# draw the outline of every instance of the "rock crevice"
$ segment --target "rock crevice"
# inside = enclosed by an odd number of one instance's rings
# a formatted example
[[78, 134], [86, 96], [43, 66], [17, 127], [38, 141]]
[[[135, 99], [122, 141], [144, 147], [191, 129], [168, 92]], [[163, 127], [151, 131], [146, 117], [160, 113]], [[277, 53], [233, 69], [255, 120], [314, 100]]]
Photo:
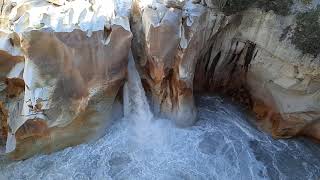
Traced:
[[306, 54], [296, 49], [289, 39], [281, 40], [281, 33], [284, 25], [293, 23], [292, 17], [280, 17], [270, 12], [262, 12], [256, 9], [251, 9], [241, 13], [241, 23], [237, 25], [231, 24], [217, 34], [214, 44], [211, 49], [203, 59], [198, 60], [194, 85], [197, 91], [201, 92], [208, 91], [225, 94], [237, 101], [245, 104], [248, 108], [254, 112], [262, 128], [271, 132], [274, 137], [279, 138], [286, 138], [301, 135], [306, 135], [314, 138], [319, 139], [318, 132], [313, 129], [313, 132], [307, 131], [312, 124], [317, 124], [319, 117], [319, 89], [314, 87], [318, 85], [319, 67], [319, 61], [311, 55]]

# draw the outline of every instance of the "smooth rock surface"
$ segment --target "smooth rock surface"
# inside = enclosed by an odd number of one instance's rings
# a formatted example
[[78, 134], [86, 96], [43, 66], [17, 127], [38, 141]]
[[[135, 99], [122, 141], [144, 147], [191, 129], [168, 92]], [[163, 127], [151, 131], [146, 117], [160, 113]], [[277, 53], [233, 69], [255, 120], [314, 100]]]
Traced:
[[[127, 67], [129, 49], [131, 48], [145, 90], [155, 116], [173, 120], [177, 125], [185, 127], [192, 125], [197, 121], [197, 114], [194, 101], [194, 91], [220, 93], [230, 96], [235, 100], [244, 104], [256, 114], [259, 126], [270, 132], [276, 138], [287, 138], [302, 135], [320, 140], [320, 69], [319, 56], [304, 53], [291, 43], [291, 39], [297, 19], [295, 14], [285, 16], [277, 15], [275, 11], [268, 11], [252, 8], [229, 16], [221, 11], [228, 4], [226, 0], [201, 1], [187, 0], [91, 0], [5, 0], [1, 2], [0, 27], [0, 123], [0, 152], [9, 153], [10, 157], [17, 159], [26, 158], [36, 153], [47, 153], [99, 137], [110, 121], [116, 96], [121, 98], [121, 90], [126, 79], [130, 79]], [[292, 13], [307, 11], [315, 7], [319, 0], [314, 0], [310, 5], [303, 7], [299, 1], [292, 6]]]
[[130, 31], [128, 9], [118, 6], [112, 0], [104, 1], [13, 1], [5, 0], [2, 5], [4, 10], [2, 13], [0, 45], [1, 53], [1, 71], [0, 82], [0, 87], [4, 86], [3, 95], [0, 101], [4, 102], [4, 107], [8, 113], [6, 122], [2, 116], [0, 125], [9, 133], [6, 137], [2, 137], [1, 141], [6, 141], [6, 154], [15, 159], [26, 158], [36, 153], [50, 152], [99, 137], [111, 120], [113, 106], [115, 98], [123, 84], [126, 76], [128, 55], [131, 44], [132, 35]]
[[131, 24], [132, 24], [132, 31], [134, 35], [133, 42], [133, 52], [140, 67], [140, 71], [147, 92], [151, 98], [153, 111], [157, 115], [175, 120], [176, 124], [183, 126], [192, 125], [196, 119], [196, 114], [193, 97], [193, 80], [196, 61], [208, 46], [207, 42], [211, 40], [222, 24], [224, 15], [217, 11], [212, 10], [200, 4], [194, 4], [190, 1], [184, 1], [179, 5], [172, 6], [167, 4], [169, 2], [150, 2], [146, 5], [139, 1], [135, 1], [133, 9]]

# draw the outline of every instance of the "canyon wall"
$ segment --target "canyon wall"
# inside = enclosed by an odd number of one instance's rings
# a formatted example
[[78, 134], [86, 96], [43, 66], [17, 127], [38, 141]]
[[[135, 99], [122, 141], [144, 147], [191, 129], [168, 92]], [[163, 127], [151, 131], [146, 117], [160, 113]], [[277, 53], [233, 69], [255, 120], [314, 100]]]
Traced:
[[12, 2], [6, 1], [2, 8], [1, 65], [1, 123], [1, 141], [2, 145], [6, 144], [5, 151], [12, 158], [19, 159], [27, 157], [38, 152], [49, 152], [81, 143], [99, 136], [105, 131], [106, 127], [111, 121], [112, 109], [117, 94], [126, 79], [127, 58], [131, 43], [132, 35], [129, 24], [128, 12], [116, 9], [112, 1], [106, 3], [99, 1], [94, 2], [82, 1], [41, 1]]
[[[141, 69], [142, 78], [145, 82], [145, 87], [149, 92], [155, 113], [163, 117], [174, 119], [178, 125], [191, 125], [195, 120], [196, 115], [194, 111], [193, 95], [194, 91], [200, 93], [222, 93], [243, 104], [251, 111], [255, 112], [259, 126], [268, 131], [276, 138], [286, 138], [298, 135], [304, 135], [319, 139], [319, 130], [315, 130], [319, 126], [320, 116], [320, 93], [319, 79], [320, 71], [317, 44], [311, 37], [318, 38], [320, 33], [316, 28], [301, 39], [309, 25], [299, 27], [299, 16], [304, 17], [300, 21], [313, 23], [309, 16], [313, 17], [319, 10], [311, 5], [305, 4], [299, 1], [295, 4], [291, 1], [280, 1], [274, 0], [270, 2], [259, 1], [248, 8], [230, 14], [227, 8], [232, 8], [236, 3], [235, 9], [246, 6], [246, 2], [238, 1], [164, 1], [145, 6], [139, 2], [135, 4], [131, 21], [132, 30], [134, 35], [133, 42], [133, 49]], [[308, 49], [302, 48], [300, 47], [307, 45]], [[313, 6], [320, 2], [314, 1]], [[272, 7], [270, 3], [277, 4]], [[306, 6], [310, 10], [305, 10]]]
[[171, 119], [179, 126], [191, 126], [196, 120], [197, 115], [194, 100], [194, 93], [222, 93], [243, 104], [256, 115], [258, 124], [277, 138], [286, 138], [303, 134], [320, 140], [320, 63], [316, 53], [306, 52], [294, 43], [292, 39], [299, 26], [296, 14], [279, 14], [276, 10], [252, 7], [231, 13], [224, 9], [230, 6], [230, 1], [221, 0], [205, 1], [192, 0], [188, 1], [161, 0], [154, 2], [146, 0], [127, 1], [123, 0], [93, 0], [89, 1], [79, 0], [40, 0], [12, 1], [6, 0], [2, 3], [0, 22], [0, 149], [14, 159], [24, 159], [36, 153], [48, 153], [66, 147], [82, 143], [100, 137], [112, 120], [112, 115], [122, 113], [113, 113], [127, 75], [128, 54], [131, 49], [154, 115]]
[[259, 123], [265, 129], [271, 132], [274, 137], [282, 138], [286, 138], [298, 135], [304, 135], [319, 139], [319, 130], [315, 130], [319, 127], [320, 113], [320, 89], [319, 78], [320, 76], [319, 57], [309, 54], [304, 54], [293, 45], [290, 38], [292, 32], [283, 30], [294, 25], [295, 21], [295, 16], [289, 16], [285, 17], [277, 15], [272, 12], [263, 12], [258, 9], [252, 9], [234, 17], [238, 23], [229, 24], [229, 26], [218, 33], [209, 55], [199, 61], [195, 80], [196, 86], [199, 91], [208, 90], [224, 93], [245, 104], [255, 112]]
[[272, 133], [273, 137], [278, 138], [286, 138], [298, 135], [304, 135], [319, 139], [320, 101], [320, 86], [319, 82], [320, 73], [319, 58], [310, 54], [304, 54], [292, 44], [291, 38], [293, 34], [293, 29], [285, 30], [295, 25], [295, 16], [287, 16], [285, 17], [277, 15], [273, 12], [263, 12], [258, 9], [250, 9], [238, 15], [233, 16], [235, 23], [231, 23], [218, 34], [212, 45], [211, 49], [203, 58], [198, 61], [195, 80], [195, 85], [196, 91], [211, 91], [225, 94], [231, 97], [236, 101], [244, 104], [255, 113], [259, 125], [264, 129]]

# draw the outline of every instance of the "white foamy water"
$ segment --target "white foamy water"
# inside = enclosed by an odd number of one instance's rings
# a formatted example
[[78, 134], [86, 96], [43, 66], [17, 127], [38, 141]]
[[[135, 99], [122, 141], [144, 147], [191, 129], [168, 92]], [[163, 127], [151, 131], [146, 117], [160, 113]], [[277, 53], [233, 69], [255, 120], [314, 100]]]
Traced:
[[146, 141], [146, 134], [151, 133], [149, 128], [152, 122], [153, 116], [148, 103], [141, 81], [139, 74], [135, 66], [135, 63], [131, 51], [129, 52], [128, 69], [128, 74], [127, 81], [124, 86], [123, 98], [124, 114], [124, 118], [129, 124], [133, 126], [137, 140], [142, 141], [142, 142]]
[[139, 74], [136, 69], [134, 60], [131, 51], [129, 54], [128, 69], [128, 73], [127, 82], [124, 87], [124, 111], [125, 117], [135, 118], [136, 123], [141, 123], [139, 122], [148, 123], [145, 121], [151, 121], [151, 120], [153, 116], [149, 106], [148, 103], [140, 78]]
[[149, 133], [145, 134], [144, 141], [140, 141], [134, 126], [125, 119], [117, 121], [107, 132], [105, 136], [93, 143], [81, 145], [48, 155], [40, 155], [27, 160], [14, 163], [0, 167], [0, 179], [58, 179], [137, 179], [161, 179], [165, 180], [172, 179], [236, 179], [316, 179], [320, 176], [320, 147], [305, 140], [274, 140], [267, 135], [255, 129], [251, 124], [246, 121], [247, 117], [235, 107], [218, 97], [200, 97], [198, 100], [199, 120], [195, 126], [183, 129], [174, 127], [169, 121], [161, 119], [154, 120], [149, 126]]
[[87, 179], [99, 180], [110, 179], [180, 180], [217, 179], [221, 180], [258, 179], [305, 179], [316, 180], [320, 175], [320, 147], [304, 139], [292, 140], [274, 140], [264, 133], [259, 131], [248, 121], [248, 117], [236, 107], [220, 98], [205, 96], [197, 98], [198, 114], [198, 121], [194, 126], [187, 128], [177, 128], [169, 120], [153, 118], [132, 58], [130, 58], [129, 63], [128, 82], [124, 91], [124, 99], [125, 117], [115, 122], [107, 131], [104, 137], [93, 143], [76, 146], [48, 155], [39, 155], [24, 161], [0, 165], [0, 180], [21, 180], [28, 179], [35, 180], [52, 179], [56, 180]]

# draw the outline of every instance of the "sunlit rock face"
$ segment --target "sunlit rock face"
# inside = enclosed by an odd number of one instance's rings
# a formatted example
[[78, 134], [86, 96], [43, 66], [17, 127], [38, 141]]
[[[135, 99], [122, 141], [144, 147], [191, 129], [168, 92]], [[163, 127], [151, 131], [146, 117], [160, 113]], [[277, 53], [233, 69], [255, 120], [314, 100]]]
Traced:
[[4, 32], [1, 35], [0, 44], [1, 48], [0, 53], [1, 60], [0, 61], [0, 153], [5, 152], [5, 148], [6, 142], [8, 135], [9, 129], [10, 129], [8, 125], [9, 121], [9, 113], [12, 119], [18, 117], [20, 113], [16, 112], [17, 103], [21, 101], [23, 97], [23, 93], [25, 85], [22, 77], [24, 66], [24, 59], [20, 52], [18, 48], [15, 48], [13, 43], [15, 42], [16, 34], [11, 34]]
[[176, 124], [183, 126], [190, 125], [194, 123], [196, 115], [193, 97], [193, 80], [196, 62], [200, 55], [208, 48], [208, 42], [211, 41], [215, 34], [224, 24], [224, 15], [218, 11], [212, 10], [200, 4], [193, 3], [190, 1], [160, 1], [151, 3], [147, 1], [135, 1], [134, 4], [131, 23], [134, 36], [133, 43], [133, 48], [134, 54], [138, 62], [146, 90], [148, 91], [151, 97], [152, 107], [155, 114], [175, 120]]
[[5, 12], [2, 12], [1, 25], [2, 29], [1, 42], [1, 67], [0, 86], [2, 91], [1, 96], [0, 116], [1, 124], [1, 142], [6, 141], [6, 151], [12, 158], [21, 159], [39, 152], [49, 152], [69, 146], [78, 144], [97, 137], [104, 131], [111, 118], [111, 113], [115, 98], [124, 81], [126, 75], [127, 59], [132, 37], [130, 30], [128, 14], [129, 9], [124, 10], [119, 6], [115, 7], [114, 1], [44, 1], [18, 1], [14, 2], [4, 1]]
[[126, 78], [128, 55], [130, 47], [145, 90], [155, 116], [161, 116], [175, 121], [177, 125], [188, 126], [193, 124], [197, 117], [194, 101], [194, 91], [222, 93], [231, 96], [234, 100], [243, 103], [255, 113], [262, 127], [272, 133], [274, 137], [282, 137], [286, 138], [298, 135], [304, 135], [320, 139], [320, 81], [319, 58], [309, 54], [304, 54], [291, 43], [291, 38], [296, 22], [295, 15], [282, 16], [256, 9], [248, 9], [232, 15], [223, 13], [224, 6], [228, 5], [227, 0], [137, 0], [132, 2], [128, 0], [11, 0], [1, 1], [0, 25], [0, 152], [6, 152], [14, 159], [22, 159], [41, 152], [50, 152], [87, 141], [100, 136], [110, 121], [116, 97]]
[[217, 34], [216, 38], [212, 43], [212, 48], [198, 63], [196, 74], [194, 87], [199, 91], [209, 90], [226, 94], [245, 104], [255, 112], [259, 123], [265, 129], [270, 131], [274, 137], [286, 138], [298, 135], [304, 135], [319, 139], [320, 95], [319, 87], [320, 67], [319, 58], [309, 54], [304, 54], [291, 43], [292, 30], [284, 30], [295, 24], [295, 16], [289, 16], [285, 17], [276, 15], [272, 12], [263, 12], [257, 9], [251, 9], [237, 15], [233, 15], [231, 20], [227, 27]]

